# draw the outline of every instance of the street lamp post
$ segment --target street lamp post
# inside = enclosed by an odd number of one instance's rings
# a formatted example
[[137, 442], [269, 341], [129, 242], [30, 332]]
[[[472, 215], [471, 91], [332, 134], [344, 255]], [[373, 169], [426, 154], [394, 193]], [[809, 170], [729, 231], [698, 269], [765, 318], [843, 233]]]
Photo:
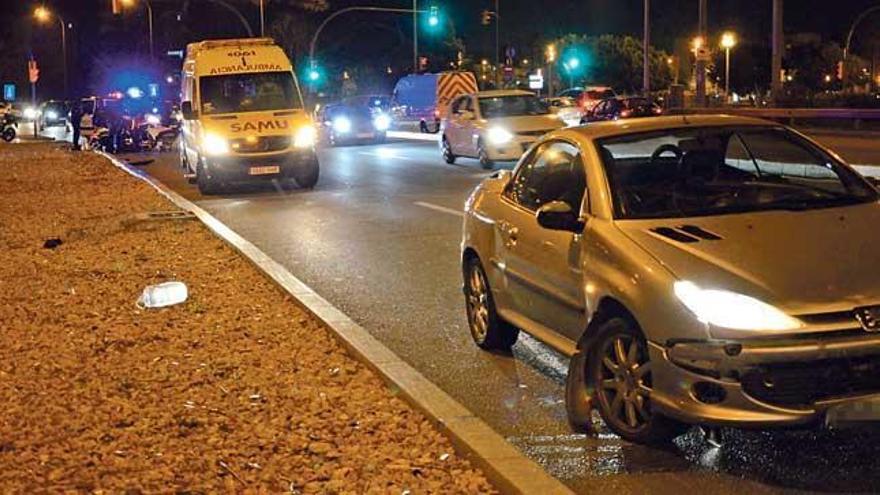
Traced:
[[737, 42], [735, 34], [728, 32], [722, 35], [721, 45], [725, 50], [725, 98], [729, 103], [730, 97], [730, 55], [731, 49], [735, 46]]
[[650, 0], [644, 0], [643, 53], [643, 88], [644, 96], [650, 98], [651, 86], [651, 82], [650, 77], [651, 73], [650, 68], [650, 59], [649, 52], [651, 31], [650, 20]]
[[260, 8], [260, 23], [261, 21], [260, 27], [261, 37], [265, 37], [265, 15], [264, 0], [260, 0], [259, 6]]
[[[144, 0], [144, 4], [146, 8], [147, 12], [148, 29], [149, 43], [149, 51], [150, 59], [154, 59], [154, 48], [153, 9], [150, 0]], [[124, 0], [123, 5], [129, 6], [133, 4], [134, 0]]]
[[[706, 62], [705, 55], [698, 50], [696, 60], [696, 72], [695, 76], [696, 82], [696, 101], [698, 107], [706, 107]], [[707, 32], [707, 0], [699, 0], [699, 10], [698, 14], [699, 20], [699, 25], [698, 30], [700, 39], [705, 41]]]
[[[66, 25], [65, 21], [59, 14], [55, 13], [55, 16], [59, 23], [61, 28], [62, 53], [63, 67], [63, 74], [64, 96], [67, 97], [69, 93], [68, 89], [68, 67], [67, 62]], [[46, 22], [51, 18], [52, 14], [47, 8], [41, 6], [34, 11], [34, 15], [39, 22]]]
[[846, 89], [847, 77], [848, 72], [847, 72], [846, 67], [847, 61], [851, 51], [851, 47], [852, 39], [860, 23], [869, 15], [879, 10], [880, 10], [880, 5], [870, 7], [857, 16], [850, 28], [847, 35], [843, 52], [844, 76], [844, 89]]

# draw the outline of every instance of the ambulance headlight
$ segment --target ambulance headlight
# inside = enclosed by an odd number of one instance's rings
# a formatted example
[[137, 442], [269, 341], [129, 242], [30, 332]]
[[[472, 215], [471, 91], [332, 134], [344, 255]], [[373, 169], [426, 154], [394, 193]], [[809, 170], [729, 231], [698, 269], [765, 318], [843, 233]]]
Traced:
[[228, 141], [222, 137], [215, 134], [208, 133], [204, 137], [202, 144], [206, 154], [215, 156], [229, 153], [230, 149]]
[[315, 145], [317, 133], [314, 127], [309, 124], [298, 129], [295, 135], [294, 142], [294, 146], [297, 148], [309, 148]]

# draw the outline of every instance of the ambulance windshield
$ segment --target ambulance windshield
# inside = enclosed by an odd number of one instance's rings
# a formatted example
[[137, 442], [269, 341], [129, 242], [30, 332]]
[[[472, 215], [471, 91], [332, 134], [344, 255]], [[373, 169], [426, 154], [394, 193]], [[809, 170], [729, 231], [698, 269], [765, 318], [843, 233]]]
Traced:
[[201, 77], [199, 85], [201, 96], [202, 113], [206, 115], [277, 110], [301, 109], [303, 105], [293, 79], [292, 73], [283, 71], [278, 72], [245, 73]]

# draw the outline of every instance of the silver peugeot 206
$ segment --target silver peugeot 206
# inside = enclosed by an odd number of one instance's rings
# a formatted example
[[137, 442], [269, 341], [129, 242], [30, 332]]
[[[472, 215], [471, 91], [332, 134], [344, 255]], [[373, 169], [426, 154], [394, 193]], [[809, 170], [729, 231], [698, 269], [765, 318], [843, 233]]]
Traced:
[[848, 424], [877, 419], [880, 412], [880, 207], [876, 185], [853, 170], [836, 155], [795, 131], [771, 122], [727, 116], [699, 116], [627, 120], [556, 131], [541, 138], [522, 158], [512, 173], [500, 172], [483, 182], [466, 201], [462, 258], [467, 313], [473, 338], [482, 349], [509, 349], [523, 330], [571, 358], [566, 395], [570, 422], [579, 429], [588, 425], [594, 407], [613, 431], [629, 441], [648, 443], [670, 440], [689, 425], [765, 428]]

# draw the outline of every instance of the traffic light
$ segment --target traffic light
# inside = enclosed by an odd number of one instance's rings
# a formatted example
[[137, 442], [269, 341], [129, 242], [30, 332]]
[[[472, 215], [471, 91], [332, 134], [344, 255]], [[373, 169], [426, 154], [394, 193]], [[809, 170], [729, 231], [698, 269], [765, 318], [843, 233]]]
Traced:
[[492, 12], [488, 10], [483, 10], [481, 13], [481, 24], [485, 26], [487, 26], [492, 23], [491, 22], [492, 16]]
[[436, 27], [440, 24], [439, 9], [437, 6], [431, 6], [429, 10], [428, 23], [429, 27]]

